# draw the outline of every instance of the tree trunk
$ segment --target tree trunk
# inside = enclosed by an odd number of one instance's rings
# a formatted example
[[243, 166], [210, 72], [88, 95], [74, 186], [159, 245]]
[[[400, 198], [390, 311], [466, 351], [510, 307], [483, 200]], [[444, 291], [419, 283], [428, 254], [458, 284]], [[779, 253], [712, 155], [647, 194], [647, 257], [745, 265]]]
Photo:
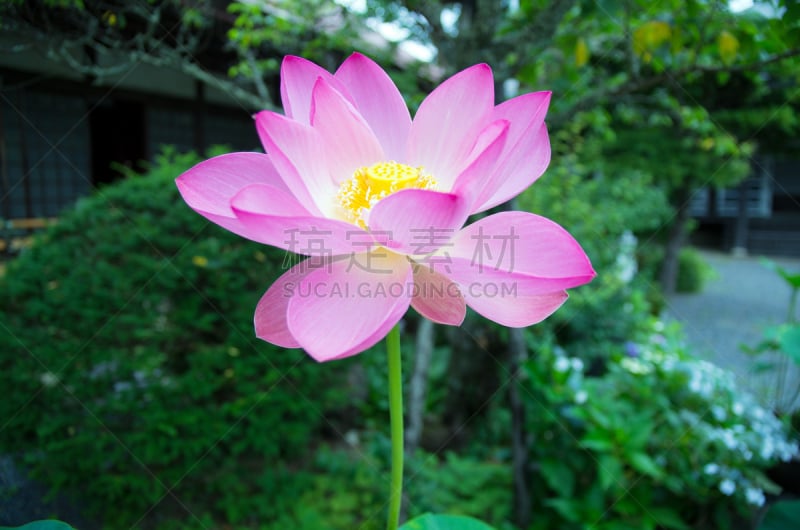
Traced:
[[679, 263], [679, 254], [684, 244], [686, 236], [688, 223], [690, 219], [690, 206], [691, 190], [683, 188], [676, 192], [675, 201], [676, 214], [674, 222], [670, 229], [666, 245], [664, 259], [660, 275], [660, 284], [665, 295], [675, 294], [677, 282]]
[[427, 396], [429, 367], [434, 347], [434, 327], [433, 322], [425, 318], [421, 318], [417, 331], [413, 372], [409, 384], [409, 390], [407, 424], [405, 443], [405, 452], [411, 456], [419, 445], [422, 434], [424, 421], [426, 396]]
[[519, 388], [519, 372], [527, 357], [527, 353], [523, 329], [513, 328], [509, 330], [509, 348], [512, 377], [509, 388], [509, 396], [512, 418], [512, 451], [514, 494], [513, 500], [514, 512], [514, 523], [521, 528], [527, 528], [531, 520], [531, 501], [528, 483], [528, 456], [525, 432], [525, 424], [524, 409]]

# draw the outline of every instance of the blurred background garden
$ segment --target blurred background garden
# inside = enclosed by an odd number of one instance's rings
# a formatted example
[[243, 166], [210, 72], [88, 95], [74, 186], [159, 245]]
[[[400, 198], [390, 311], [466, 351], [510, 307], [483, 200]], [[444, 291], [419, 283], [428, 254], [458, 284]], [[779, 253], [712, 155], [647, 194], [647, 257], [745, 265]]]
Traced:
[[[508, 330], [470, 313], [461, 329], [434, 326], [411, 311], [404, 320], [407, 465], [404, 510], [409, 517], [430, 511], [472, 515], [504, 530], [800, 529], [800, 415], [797, 404], [800, 333], [794, 305], [800, 285], [800, 5], [793, 0], [430, 0], [134, 0], [5, 0], [0, 12], [0, 527], [55, 516], [81, 529], [378, 529], [385, 519], [389, 450], [383, 345], [351, 359], [320, 366], [298, 350], [283, 350], [254, 338], [252, 312], [265, 287], [292, 263], [290, 255], [235, 237], [202, 219], [179, 199], [174, 177], [211, 154], [260, 148], [251, 115], [258, 110], [280, 108], [279, 69], [283, 55], [300, 55], [332, 69], [355, 50], [374, 58], [392, 75], [412, 110], [443, 78], [473, 64], [486, 61], [495, 72], [497, 102], [535, 89], [554, 92], [547, 120], [553, 159], [545, 175], [512, 205], [558, 221], [581, 242], [599, 275], [590, 285], [573, 290], [566, 305], [547, 321], [525, 330]], [[750, 273], [729, 273], [744, 262]]]

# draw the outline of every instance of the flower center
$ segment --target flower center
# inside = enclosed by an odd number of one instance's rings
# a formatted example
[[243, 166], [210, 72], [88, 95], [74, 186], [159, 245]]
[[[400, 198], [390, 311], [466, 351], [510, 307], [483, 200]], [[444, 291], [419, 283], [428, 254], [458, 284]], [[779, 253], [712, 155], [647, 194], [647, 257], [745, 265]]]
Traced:
[[337, 200], [344, 210], [347, 220], [364, 228], [368, 227], [365, 218], [372, 206], [385, 197], [397, 191], [404, 189], [435, 189], [437, 182], [432, 176], [424, 173], [422, 167], [413, 167], [399, 163], [391, 161], [377, 163], [369, 167], [358, 168], [353, 176], [342, 184], [337, 195]]

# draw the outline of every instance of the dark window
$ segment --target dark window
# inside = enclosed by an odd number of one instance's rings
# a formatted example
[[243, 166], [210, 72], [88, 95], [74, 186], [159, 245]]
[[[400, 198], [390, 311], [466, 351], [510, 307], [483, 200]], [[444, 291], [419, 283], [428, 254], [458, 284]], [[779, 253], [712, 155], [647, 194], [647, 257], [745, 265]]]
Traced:
[[138, 170], [141, 161], [146, 160], [144, 111], [141, 103], [126, 101], [102, 101], [92, 109], [89, 120], [90, 126], [92, 161], [92, 183], [96, 186], [109, 183], [121, 177], [121, 173], [113, 167], [118, 164]]

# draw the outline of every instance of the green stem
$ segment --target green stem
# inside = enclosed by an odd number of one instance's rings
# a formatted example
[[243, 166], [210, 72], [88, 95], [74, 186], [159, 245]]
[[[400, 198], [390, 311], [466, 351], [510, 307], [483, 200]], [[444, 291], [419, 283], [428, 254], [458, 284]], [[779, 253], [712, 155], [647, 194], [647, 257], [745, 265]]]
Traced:
[[387, 530], [394, 530], [398, 529], [402, 496], [403, 476], [403, 458], [404, 454], [403, 441], [403, 404], [400, 335], [399, 323], [388, 334], [386, 340], [387, 346], [391, 442], [392, 446], [391, 455], [391, 487], [387, 526]]

